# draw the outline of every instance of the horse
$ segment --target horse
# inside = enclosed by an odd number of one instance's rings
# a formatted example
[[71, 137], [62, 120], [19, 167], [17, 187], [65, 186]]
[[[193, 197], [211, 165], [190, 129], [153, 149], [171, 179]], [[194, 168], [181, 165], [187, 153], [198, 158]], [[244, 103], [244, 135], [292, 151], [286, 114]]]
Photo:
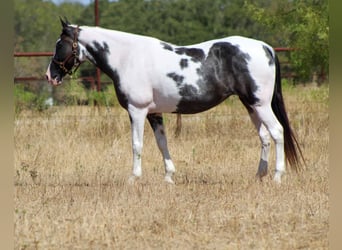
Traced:
[[274, 181], [280, 183], [287, 162], [297, 171], [301, 168], [302, 153], [289, 121], [286, 111], [282, 93], [279, 60], [273, 48], [265, 42], [241, 36], [233, 36], [207, 41], [192, 45], [180, 46], [151, 37], [102, 28], [97, 26], [80, 26], [69, 23], [67, 19], [60, 19], [62, 31], [56, 43], [54, 54], [47, 68], [46, 78], [49, 83], [55, 86], [62, 84], [63, 78], [68, 74], [72, 74], [87, 59], [112, 79], [119, 103], [128, 113], [130, 119], [133, 159], [133, 169], [128, 181], [132, 183], [142, 176], [141, 158], [143, 145], [144, 124], [146, 117], [153, 131], [159, 149], [162, 155], [165, 168], [165, 181], [174, 184], [173, 178], [175, 167], [169, 153], [163, 121], [162, 113], [193, 114], [205, 111], [219, 104], [232, 95], [237, 95], [245, 107], [258, 133], [261, 143], [261, 153], [256, 176], [262, 179], [268, 172], [269, 152], [272, 138], [275, 144], [276, 158]]

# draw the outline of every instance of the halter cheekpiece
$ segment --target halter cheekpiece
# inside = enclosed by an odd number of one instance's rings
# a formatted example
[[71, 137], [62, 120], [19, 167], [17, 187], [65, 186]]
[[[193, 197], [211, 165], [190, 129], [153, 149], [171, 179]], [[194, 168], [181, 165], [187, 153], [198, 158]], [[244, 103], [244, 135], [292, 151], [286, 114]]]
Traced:
[[[66, 57], [67, 58], [63, 61], [59, 61], [54, 58], [52, 59], [53, 61], [54, 62], [59, 65], [60, 69], [62, 69], [65, 74], [67, 74], [71, 75], [77, 70], [81, 63], [78, 57], [78, 40], [77, 42], [78, 36], [79, 26], [77, 26], [74, 30], [74, 37], [72, 43], [72, 53]], [[74, 59], [74, 63], [71, 68], [69, 71], [65, 66], [65, 64], [73, 57]], [[73, 69], [74, 67], [74, 71]]]

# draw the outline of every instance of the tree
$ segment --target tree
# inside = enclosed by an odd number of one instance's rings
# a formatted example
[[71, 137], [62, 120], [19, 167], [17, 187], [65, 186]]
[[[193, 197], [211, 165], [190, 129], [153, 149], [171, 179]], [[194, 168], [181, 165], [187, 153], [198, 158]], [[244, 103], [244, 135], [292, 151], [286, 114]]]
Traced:
[[322, 78], [328, 74], [329, 64], [329, 45], [328, 41], [329, 35], [329, 27], [328, 23], [329, 17], [327, 0], [310, 0], [276, 1], [272, 0], [277, 3], [273, 8], [269, 8], [265, 7], [268, 0], [258, 5], [245, 2], [246, 9], [254, 19], [262, 24], [273, 33], [273, 36], [277, 38], [279, 46], [286, 46], [299, 49], [291, 54], [291, 62], [297, 75], [298, 80], [305, 81], [311, 80], [314, 75], [318, 75], [318, 80], [322, 82]]

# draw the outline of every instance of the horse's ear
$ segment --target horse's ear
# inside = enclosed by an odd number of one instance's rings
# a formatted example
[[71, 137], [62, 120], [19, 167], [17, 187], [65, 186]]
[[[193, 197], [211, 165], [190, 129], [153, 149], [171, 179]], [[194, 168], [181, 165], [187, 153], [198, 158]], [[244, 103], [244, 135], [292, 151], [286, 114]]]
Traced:
[[66, 28], [69, 24], [69, 23], [66, 17], [64, 17], [64, 21], [60, 16], [60, 21], [63, 28]]

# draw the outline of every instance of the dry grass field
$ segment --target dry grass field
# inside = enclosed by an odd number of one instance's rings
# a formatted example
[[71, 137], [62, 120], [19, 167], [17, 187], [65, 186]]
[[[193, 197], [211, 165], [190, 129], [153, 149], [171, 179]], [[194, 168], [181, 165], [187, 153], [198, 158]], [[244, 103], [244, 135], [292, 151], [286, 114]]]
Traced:
[[143, 156], [143, 177], [133, 186], [128, 185], [127, 180], [131, 172], [131, 142], [129, 120], [125, 111], [120, 108], [68, 107], [54, 107], [42, 113], [23, 111], [15, 117], [14, 213], [15, 249], [328, 249], [329, 210], [328, 167], [328, 102], [329, 86], [317, 88], [310, 86], [284, 88], [284, 96], [289, 116], [303, 150], [308, 165], [298, 174], [289, 170], [283, 179], [283, 183], [278, 185], [272, 181], [274, 170], [274, 145], [272, 144], [269, 175], [261, 182], [255, 179], [260, 149], [259, 139], [246, 111], [237, 98], [232, 98], [212, 110], [196, 115], [182, 116], [183, 125], [181, 134], [177, 139], [174, 135], [176, 116], [171, 114], [165, 115], [165, 120], [170, 152], [176, 165], [175, 186], [163, 182], [164, 173], [162, 159], [148, 123], [146, 123]]

